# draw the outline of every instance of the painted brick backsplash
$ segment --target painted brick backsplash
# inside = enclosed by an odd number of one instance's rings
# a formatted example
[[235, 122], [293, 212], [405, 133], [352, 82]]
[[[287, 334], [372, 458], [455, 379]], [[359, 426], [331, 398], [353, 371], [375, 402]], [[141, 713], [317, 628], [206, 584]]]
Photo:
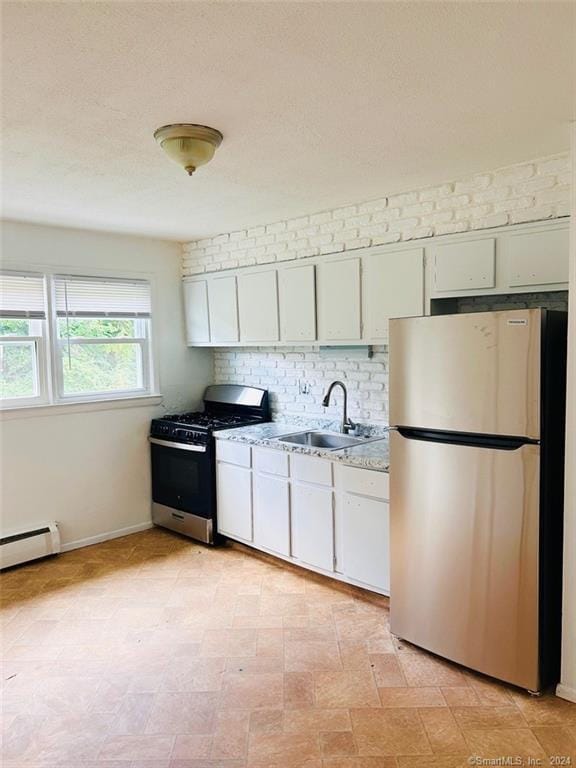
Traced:
[[[341, 393], [338, 389], [333, 392], [335, 404], [325, 409], [320, 404], [330, 382], [337, 379], [344, 380], [348, 390], [348, 411], [352, 420], [382, 425], [388, 425], [388, 351], [386, 346], [374, 346], [372, 358], [347, 357], [345, 350], [335, 359], [325, 359], [317, 347], [298, 347], [224, 348], [214, 350], [215, 383], [235, 383], [253, 385], [269, 389], [274, 417], [289, 419], [290, 415], [338, 418], [341, 414]], [[305, 395], [300, 393], [300, 384], [309, 385], [309, 392]]]
[[511, 166], [444, 184], [406, 192], [293, 219], [271, 223], [188, 243], [183, 245], [183, 275], [188, 276], [230, 268], [290, 260], [427, 237], [554, 218], [569, 215], [570, 197], [570, 174], [568, 153]]

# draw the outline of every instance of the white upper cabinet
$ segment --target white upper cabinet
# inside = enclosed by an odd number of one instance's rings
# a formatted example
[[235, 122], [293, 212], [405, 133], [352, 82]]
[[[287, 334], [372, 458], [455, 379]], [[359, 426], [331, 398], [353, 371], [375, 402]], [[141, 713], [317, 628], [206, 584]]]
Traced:
[[280, 326], [280, 337], [282, 341], [292, 342], [311, 341], [316, 340], [316, 307], [315, 284], [315, 265], [306, 265], [294, 267], [288, 267], [278, 270]]
[[279, 341], [277, 273], [276, 269], [269, 269], [261, 272], [240, 273], [238, 277], [238, 297], [240, 328], [240, 340], [247, 342], [272, 342]]
[[207, 284], [206, 280], [201, 280], [197, 281], [184, 281], [184, 300], [185, 310], [187, 343], [190, 344], [210, 342], [210, 331], [208, 309], [208, 303]]
[[388, 338], [388, 322], [390, 318], [424, 315], [424, 249], [419, 249], [374, 253], [362, 258], [362, 296], [363, 338], [375, 340]]
[[210, 339], [211, 343], [231, 343], [239, 341], [238, 324], [238, 311], [236, 281], [235, 275], [211, 278], [208, 283], [209, 318], [211, 335]]
[[327, 261], [319, 263], [317, 268], [318, 279], [317, 292], [318, 314], [318, 336], [321, 341], [358, 341], [361, 337], [360, 275], [360, 257], [354, 257]]
[[546, 231], [510, 235], [503, 240], [503, 251], [508, 257], [509, 274], [508, 279], [511, 287], [563, 284], [567, 283], [569, 279], [569, 233], [566, 228]]
[[465, 290], [494, 289], [496, 276], [495, 265], [495, 238], [486, 238], [477, 240], [431, 246], [427, 250], [433, 265], [433, 292], [459, 292]]

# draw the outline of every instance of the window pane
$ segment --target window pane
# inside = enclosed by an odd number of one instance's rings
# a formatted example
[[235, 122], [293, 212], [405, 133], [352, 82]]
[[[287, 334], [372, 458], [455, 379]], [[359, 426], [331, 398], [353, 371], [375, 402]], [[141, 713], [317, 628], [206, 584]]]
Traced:
[[141, 350], [140, 344], [118, 343], [71, 344], [70, 348], [64, 343], [61, 348], [62, 360], [64, 394], [67, 395], [136, 390], [143, 388]]
[[0, 336], [27, 336], [32, 335], [30, 328], [31, 322], [27, 319], [18, 319], [0, 318]]
[[36, 346], [34, 342], [24, 342], [20, 343], [0, 343], [0, 395], [1, 399], [18, 398], [28, 398], [37, 396], [36, 365]]
[[58, 331], [60, 338], [131, 338], [140, 335], [136, 333], [136, 320], [130, 319], [88, 318], [79, 318], [69, 317], [68, 319], [64, 318], [58, 318]]

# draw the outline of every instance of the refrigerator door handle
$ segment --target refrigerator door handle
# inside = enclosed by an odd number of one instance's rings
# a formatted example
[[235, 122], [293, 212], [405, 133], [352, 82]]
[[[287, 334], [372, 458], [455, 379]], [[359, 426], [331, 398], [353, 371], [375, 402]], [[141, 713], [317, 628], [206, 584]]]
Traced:
[[398, 426], [397, 430], [400, 435], [406, 439], [473, 447], [486, 449], [511, 451], [516, 450], [527, 444], [539, 445], [540, 441], [531, 438], [515, 436], [505, 436], [437, 430], [422, 428]]

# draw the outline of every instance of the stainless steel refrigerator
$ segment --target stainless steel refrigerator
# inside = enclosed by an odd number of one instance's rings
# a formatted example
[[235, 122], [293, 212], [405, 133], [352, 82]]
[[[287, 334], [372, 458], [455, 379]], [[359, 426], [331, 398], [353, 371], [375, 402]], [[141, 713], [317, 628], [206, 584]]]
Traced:
[[534, 309], [399, 319], [390, 321], [390, 340], [391, 510], [391, 631], [400, 638], [470, 668], [532, 691], [539, 691], [557, 676], [560, 631], [566, 333], [566, 313]]

